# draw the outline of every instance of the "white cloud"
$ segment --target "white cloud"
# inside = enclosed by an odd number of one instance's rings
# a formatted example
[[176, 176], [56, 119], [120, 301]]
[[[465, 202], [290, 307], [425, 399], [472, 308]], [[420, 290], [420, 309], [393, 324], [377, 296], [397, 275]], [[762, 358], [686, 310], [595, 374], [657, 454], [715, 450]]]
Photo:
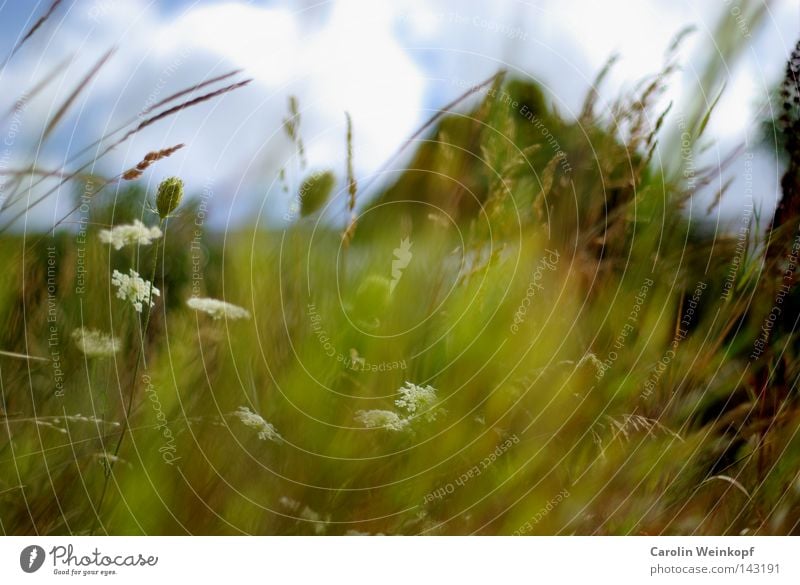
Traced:
[[[340, 0], [297, 8], [296, 2], [273, 2], [267, 7], [245, 2], [192, 3], [163, 15], [157, 3], [144, 0], [100, 0], [76, 5], [19, 55], [0, 76], [5, 87], [29, 88], [65, 57], [72, 57], [45, 94], [29, 105], [25, 126], [26, 137], [19, 140], [11, 156], [23, 160], [38, 138], [39, 124], [54, 111], [97, 57], [114, 44], [119, 51], [62, 125], [57, 147], [44, 153], [50, 163], [63, 159], [67, 143], [71, 153], [140, 110], [148, 102], [237, 66], [256, 79], [251, 86], [180, 114], [144, 131], [111, 155], [104, 169], [116, 173], [136, 162], [146, 151], [185, 141], [189, 146], [172, 159], [159, 162], [145, 178], [154, 182], [166, 174], [179, 173], [200, 189], [208, 179], [214, 180], [218, 206], [235, 196], [243, 211], [263, 194], [278, 169], [293, 154], [280, 128], [288, 94], [298, 95], [303, 113], [303, 131], [312, 167], [331, 166], [341, 174], [344, 162], [344, 110], [351, 112], [354, 121], [357, 172], [362, 176], [375, 170], [431, 112], [463, 91], [464, 85], [483, 79], [504, 65], [521, 75], [528, 74], [546, 84], [561, 112], [576, 111], [596, 71], [613, 51], [622, 55], [604, 95], [614, 97], [621, 87], [657, 70], [669, 39], [686, 23], [700, 24], [694, 47], [707, 41], [721, 10], [719, 3], [606, 1], [546, 0], [487, 2], [476, 0], [410, 0], [363, 2]], [[732, 81], [710, 129], [728, 141], [741, 137], [754, 104], [776, 80], [792, 39], [798, 9], [786, 0], [774, 3], [766, 25], [770, 33], [753, 40], [748, 57]], [[676, 84], [674, 95], [691, 91], [692, 67]], [[688, 65], [702, 66], [695, 51]], [[16, 96], [5, 95], [2, 108]]]
[[[110, 155], [101, 168], [116, 173], [137, 162], [145, 152], [184, 141], [189, 146], [176, 157], [158, 164], [146, 178], [154, 181], [169, 173], [180, 172], [191, 186], [215, 180], [219, 197], [232, 197], [244, 169], [251, 168], [251, 181], [259, 183], [259, 193], [293, 152], [280, 129], [290, 94], [298, 95], [303, 113], [303, 133], [311, 165], [343, 165], [345, 148], [344, 111], [350, 111], [354, 121], [357, 171], [365, 174], [375, 169], [414, 128], [420, 116], [423, 82], [420, 72], [391, 33], [391, 12], [386, 8], [365, 9], [345, 3], [336, 4], [313, 31], [303, 25], [309, 14], [296, 14], [285, 8], [265, 8], [234, 2], [195, 6], [166, 20], [152, 3], [131, 0], [104, 4], [101, 12], [73, 12], [66, 18], [57, 43], [40, 48], [41, 63], [31, 72], [32, 55], [21, 56], [7, 72], [6, 79], [18, 80], [17, 87], [31, 86], [55, 60], [81, 48], [63, 76], [64, 82], [55, 84], [31, 105], [29, 120], [42, 120], [57, 107], [97, 57], [114, 43], [119, 51], [97, 79], [91, 92], [81, 97], [89, 105], [78, 120], [79, 107], [73, 110], [73, 117], [63, 124], [57, 154], [64, 155], [65, 142], [74, 134], [71, 152], [173, 91], [239, 66], [255, 80], [251, 86], [199, 107], [185, 111], [136, 135]], [[38, 134], [32, 131], [27, 138], [35, 144]]]

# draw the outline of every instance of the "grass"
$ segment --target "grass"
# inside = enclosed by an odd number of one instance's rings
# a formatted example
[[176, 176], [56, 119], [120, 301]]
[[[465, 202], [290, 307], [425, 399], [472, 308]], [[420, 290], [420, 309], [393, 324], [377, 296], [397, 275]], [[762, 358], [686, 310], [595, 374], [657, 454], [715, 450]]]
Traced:
[[[115, 249], [100, 242], [99, 229], [143, 218], [153, 226], [152, 201], [137, 179], [169, 149], [156, 149], [124, 177], [85, 179], [81, 162], [62, 180], [73, 182], [79, 207], [88, 190], [89, 214], [78, 230], [59, 229], [30, 241], [6, 230], [0, 241], [6, 271], [0, 287], [0, 417], [6, 437], [0, 442], [0, 526], [5, 534], [697, 534], [792, 534], [800, 521], [797, 365], [795, 268], [798, 214], [785, 211], [766, 233], [752, 223], [741, 233], [711, 234], [687, 210], [694, 194], [718, 172], [659, 157], [668, 106], [661, 99], [677, 61], [670, 52], [661, 71], [602, 109], [591, 90], [578, 121], [559, 117], [538, 85], [498, 74], [447, 106], [402, 148], [414, 149], [411, 163], [381, 192], [353, 175], [352, 121], [343, 137], [344, 179], [304, 172], [295, 186], [284, 172], [286, 189], [300, 194], [299, 214], [280, 228], [251, 223], [222, 233], [200, 228], [205, 212], [199, 199], [184, 199], [156, 245]], [[152, 107], [146, 117], [100, 140], [116, 146], [142, 127], [243, 86], [246, 80], [208, 91], [202, 82]], [[152, 311], [138, 312], [115, 296], [110, 273], [134, 267], [149, 278], [162, 292]], [[97, 328], [122, 340], [122, 350], [107, 358], [89, 358], [70, 338], [79, 327]], [[251, 319], [214, 318], [185, 304], [194, 296], [222, 299], [249, 310]], [[303, 161], [301, 109], [294, 100], [284, 126]], [[693, 147], [706, 133], [713, 106], [689, 119]], [[775, 131], [792, 127], [794, 112]], [[796, 89], [791, 65], [787, 85]]]

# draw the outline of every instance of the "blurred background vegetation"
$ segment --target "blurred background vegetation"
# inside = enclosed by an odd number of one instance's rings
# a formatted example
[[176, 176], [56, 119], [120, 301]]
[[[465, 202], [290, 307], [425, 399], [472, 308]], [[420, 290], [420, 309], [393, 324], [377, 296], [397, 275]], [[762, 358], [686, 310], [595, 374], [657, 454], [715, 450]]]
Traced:
[[[720, 25], [718, 51], [705, 63], [703, 95], [689, 96], [681, 129], [664, 123], [673, 104], [663, 98], [676, 69], [681, 34], [651, 75], [610, 103], [597, 103], [607, 69], [600, 72], [577, 119], [562, 117], [541, 85], [502, 71], [436, 115], [407, 147], [411, 159], [375, 197], [360, 199], [369, 184], [352, 174], [352, 141], [342, 136], [349, 165], [328, 175], [307, 171], [297, 186], [285, 177], [287, 195], [298, 203], [286, 227], [266, 228], [257, 220], [222, 231], [206, 229], [203, 193], [198, 185], [166, 225], [162, 245], [115, 250], [99, 241], [98, 230], [140, 219], [152, 225], [152, 196], [138, 179], [89, 177], [86, 239], [70, 224], [47, 234], [3, 232], [0, 253], [7, 261], [0, 289], [0, 384], [4, 437], [0, 442], [0, 525], [5, 534], [690, 534], [791, 534], [800, 522], [797, 293], [794, 287], [798, 242], [797, 156], [799, 52], [795, 52], [775, 96], [776, 115], [765, 114], [765, 142], [786, 164], [782, 204], [774, 219], [744, 216], [744, 230], [710, 231], [705, 215], [686, 213], [701, 188], [723, 198], [731, 161], [708, 167], [695, 163], [709, 143], [708, 121], [741, 44], [736, 22]], [[148, 321], [114, 296], [110, 272], [136, 265], [144, 276], [154, 261], [160, 295]], [[434, 388], [436, 399], [395, 427], [365, 425], [361, 410], [401, 411], [396, 402], [405, 383]], [[122, 350], [110, 358], [88, 358], [69, 338], [80, 327], [96, 328], [122, 339]], [[191, 296], [220, 298], [250, 310], [250, 320], [216, 320], [185, 307]], [[302, 158], [302, 128], [294, 101], [283, 126]], [[271, 440], [235, 413], [243, 406], [273, 426], [281, 439]], [[79, 208], [87, 191], [87, 175], [74, 174], [67, 183]], [[763, 9], [745, 2], [751, 24], [763, 17]], [[343, 226], [331, 209], [341, 203], [351, 214]], [[129, 433], [117, 456], [112, 455], [121, 433]], [[733, 152], [739, 170], [749, 155]]]

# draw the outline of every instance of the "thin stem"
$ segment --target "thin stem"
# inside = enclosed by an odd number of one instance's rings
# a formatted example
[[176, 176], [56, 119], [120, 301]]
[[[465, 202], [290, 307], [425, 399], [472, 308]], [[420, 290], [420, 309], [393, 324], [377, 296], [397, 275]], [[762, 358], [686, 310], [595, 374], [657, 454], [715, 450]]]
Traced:
[[[144, 352], [146, 341], [146, 336], [152, 311], [152, 294], [157, 266], [157, 262], [161, 238], [156, 240], [153, 258], [152, 268], [149, 283], [150, 287], [146, 305], [147, 306], [144, 324], [141, 330], [140, 341], [131, 382], [130, 390], [126, 404], [123, 425], [111, 458], [106, 457], [105, 476], [102, 491], [96, 509], [96, 517], [90, 534], [94, 534], [99, 524], [102, 507], [108, 490], [109, 481], [116, 461], [126, 434], [130, 426], [130, 419], [135, 393], [140, 362], [146, 359]], [[161, 219], [159, 227], [164, 234], [162, 238], [166, 237], [165, 219]]]

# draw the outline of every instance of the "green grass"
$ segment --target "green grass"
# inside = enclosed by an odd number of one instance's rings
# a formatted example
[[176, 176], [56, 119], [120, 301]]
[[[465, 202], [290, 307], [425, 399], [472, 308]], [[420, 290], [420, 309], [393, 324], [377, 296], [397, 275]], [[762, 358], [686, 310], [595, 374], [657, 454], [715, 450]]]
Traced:
[[[711, 236], [681, 212], [693, 194], [677, 171], [666, 171], [651, 160], [665, 107], [658, 99], [672, 69], [666, 69], [601, 113], [591, 99], [577, 122], [559, 118], [535, 84], [500, 78], [474, 109], [437, 119], [398, 180], [365, 205], [344, 239], [338, 223], [321, 221], [331, 175], [285, 230], [249, 224], [223, 234], [201, 229], [199, 202], [185, 201], [169, 221], [157, 259], [153, 247], [116, 251], [99, 242], [98, 229], [147, 215], [147, 194], [135, 185], [94, 196], [85, 243], [70, 229], [34, 239], [5, 234], [0, 240], [5, 272], [0, 289], [0, 349], [41, 359], [0, 354], [3, 438], [0, 442], [0, 525], [5, 534], [342, 534], [351, 531], [392, 534], [783, 534], [796, 532], [800, 514], [796, 339], [795, 331], [777, 326], [761, 356], [751, 357], [761, 327], [774, 306], [797, 218], [775, 227], [769, 252], [754, 227], [749, 254], [737, 255], [736, 234]], [[148, 320], [114, 295], [110, 272], [135, 267], [147, 279], [154, 259], [160, 296]], [[358, 411], [383, 410], [406, 416], [396, 401], [405, 382], [436, 388], [437, 403], [402, 422], [402, 429], [364, 428]], [[81, 325], [99, 329], [121, 338], [124, 349], [111, 358], [86, 359], [69, 337]], [[250, 310], [250, 320], [216, 320], [185, 307], [192, 294], [222, 299]], [[283, 440], [268, 440], [234, 414], [243, 405], [273, 425]], [[722, 298], [733, 261], [739, 265], [729, 299]], [[349, 199], [357, 189], [350, 177], [337, 197]], [[123, 432], [119, 459], [107, 464]], [[291, 125], [292, 138], [301, 146], [299, 125]], [[701, 134], [708, 114], [702, 110], [697, 127]], [[517, 107], [496, 99], [506, 91]]]

